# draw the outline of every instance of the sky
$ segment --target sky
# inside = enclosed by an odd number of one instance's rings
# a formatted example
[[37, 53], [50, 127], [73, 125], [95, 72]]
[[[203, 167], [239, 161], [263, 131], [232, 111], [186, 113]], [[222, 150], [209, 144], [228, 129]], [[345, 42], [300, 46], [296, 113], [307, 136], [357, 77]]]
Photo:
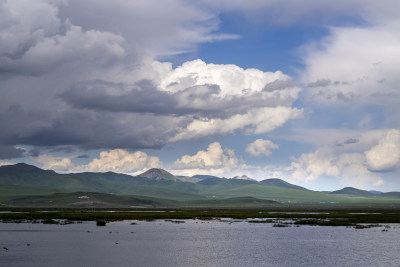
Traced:
[[400, 191], [400, 70], [400, 2], [396, 0], [339, 0], [335, 1], [307, 0], [302, 1], [288, 0], [202, 0], [196, 1], [174, 0], [113, 0], [0, 0], [0, 165], [23, 162], [62, 173], [91, 171], [96, 172], [110, 171], [136, 175], [150, 168], [163, 168], [176, 175], [209, 174], [228, 178], [244, 174], [257, 180], [276, 177], [315, 190], [336, 190], [346, 186], [384, 191]]

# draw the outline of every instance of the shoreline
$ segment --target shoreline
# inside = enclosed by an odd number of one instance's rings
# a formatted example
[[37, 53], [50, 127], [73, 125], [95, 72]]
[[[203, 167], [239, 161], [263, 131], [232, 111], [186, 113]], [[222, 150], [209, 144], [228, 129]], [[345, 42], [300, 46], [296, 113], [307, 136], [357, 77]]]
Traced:
[[290, 210], [282, 210], [278, 212], [271, 209], [173, 209], [141, 210], [126, 210], [110, 209], [106, 210], [84, 209], [60, 209], [55, 210], [47, 209], [14, 209], [2, 210], [0, 213], [0, 222], [4, 223], [13, 222], [31, 222], [55, 224], [59, 221], [71, 222], [87, 221], [106, 222], [129, 220], [145, 221], [166, 220], [186, 220], [190, 219], [205, 220], [219, 220], [228, 218], [233, 219], [246, 219], [253, 223], [271, 223], [280, 224], [283, 228], [286, 223], [281, 223], [285, 221], [292, 221], [286, 224], [301, 225], [338, 226], [362, 227], [366, 223], [369, 227], [376, 226], [383, 226], [381, 224], [400, 223], [400, 210], [388, 210], [372, 209], [324, 210], [297, 209], [296, 211]]

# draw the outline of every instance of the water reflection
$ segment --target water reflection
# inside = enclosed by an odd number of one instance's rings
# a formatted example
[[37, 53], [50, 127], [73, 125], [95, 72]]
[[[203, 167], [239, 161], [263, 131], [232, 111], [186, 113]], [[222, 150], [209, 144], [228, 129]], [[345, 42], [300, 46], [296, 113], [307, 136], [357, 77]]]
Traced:
[[321, 227], [309, 226], [282, 228], [272, 227], [272, 224], [253, 224], [238, 220], [210, 221], [188, 220], [177, 223], [173, 221], [136, 222], [132, 226], [131, 221], [108, 223], [106, 227], [96, 227], [94, 222], [85, 222], [81, 224], [59, 225], [27, 224], [0, 224], [0, 248], [7, 247], [0, 251], [0, 266], [396, 266], [400, 261], [397, 245], [400, 237], [400, 228], [393, 226], [386, 232], [382, 232], [382, 228], [375, 228], [358, 230], [344, 227]]

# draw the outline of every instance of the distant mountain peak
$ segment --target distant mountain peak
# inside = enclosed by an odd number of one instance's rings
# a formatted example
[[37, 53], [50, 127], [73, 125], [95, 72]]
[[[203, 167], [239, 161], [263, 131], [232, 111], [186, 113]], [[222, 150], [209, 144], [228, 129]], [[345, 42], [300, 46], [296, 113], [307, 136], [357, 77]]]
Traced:
[[255, 179], [253, 179], [244, 174], [240, 176], [236, 176], [232, 178], [235, 179], [248, 180], [255, 181]]
[[143, 173], [138, 175], [139, 176], [154, 180], [162, 180], [162, 179], [166, 180], [170, 180], [175, 181], [177, 180], [176, 176], [175, 176], [167, 171], [159, 168], [152, 168]]

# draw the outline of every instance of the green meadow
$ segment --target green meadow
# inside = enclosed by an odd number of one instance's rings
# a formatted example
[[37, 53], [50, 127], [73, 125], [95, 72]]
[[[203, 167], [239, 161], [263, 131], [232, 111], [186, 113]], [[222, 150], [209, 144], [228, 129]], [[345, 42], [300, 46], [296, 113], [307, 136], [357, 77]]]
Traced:
[[300, 207], [307, 206], [330, 207], [361, 206], [388, 207], [400, 205], [400, 192], [392, 192], [377, 194], [354, 188], [346, 188], [332, 192], [318, 192], [288, 183], [283, 180], [275, 178], [261, 181], [220, 178], [212, 176], [201, 176], [189, 177], [175, 176], [163, 170], [157, 169], [150, 170], [142, 175], [134, 176], [110, 172], [104, 173], [89, 173], [59, 174], [50, 170], [45, 170], [25, 164], [10, 165], [0, 167], [0, 207], [7, 208], [128, 208], [251, 208], [289, 207], [294, 206]]

